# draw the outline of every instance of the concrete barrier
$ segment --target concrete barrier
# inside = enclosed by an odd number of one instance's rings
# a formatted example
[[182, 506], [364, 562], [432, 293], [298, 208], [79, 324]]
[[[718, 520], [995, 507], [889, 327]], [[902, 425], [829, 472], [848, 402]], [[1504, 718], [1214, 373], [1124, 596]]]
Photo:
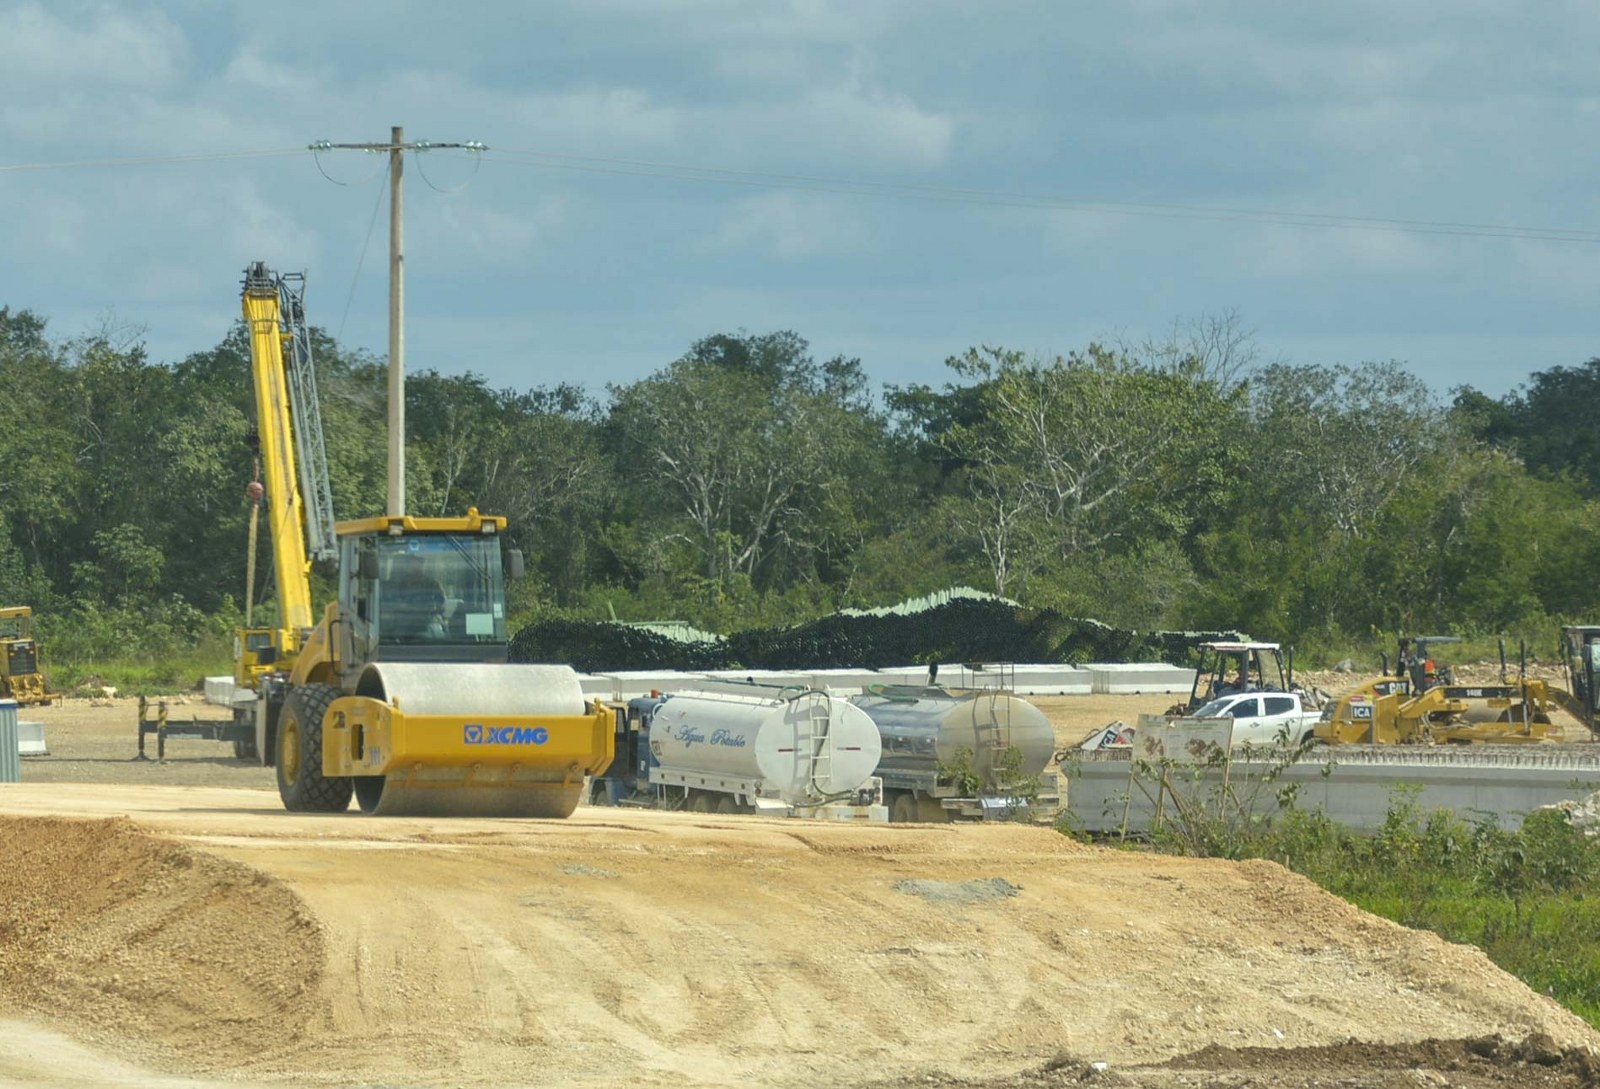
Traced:
[[1162, 663], [1090, 663], [1085, 667], [1091, 675], [1092, 692], [1099, 694], [1149, 694], [1154, 693], [1187, 694], [1192, 690], [1195, 676], [1194, 671]]
[[611, 686], [609, 696], [624, 700], [640, 696], [648, 696], [652, 691], [669, 692], [683, 689], [692, 683], [694, 675], [681, 671], [618, 671], [595, 675]]
[[[1255, 787], [1272, 766], [1268, 761], [1234, 760], [1228, 770], [1230, 807], [1253, 799], [1252, 811], [1265, 815], [1278, 811], [1278, 790], [1287, 783], [1296, 785], [1295, 807], [1325, 813], [1331, 820], [1354, 829], [1370, 831], [1381, 827], [1399, 791], [1416, 788], [1410, 801], [1423, 813], [1445, 808], [1466, 821], [1490, 813], [1507, 829], [1517, 829], [1528, 812], [1541, 806], [1582, 799], [1600, 789], [1600, 753], [1574, 755], [1567, 751], [1527, 752], [1535, 746], [1520, 747], [1511, 752], [1446, 749], [1421, 750], [1409, 746], [1377, 752], [1316, 748], [1306, 760], [1284, 769], [1274, 781]], [[1116, 832], [1126, 816], [1129, 832], [1149, 831], [1153, 823], [1160, 787], [1153, 773], [1130, 779], [1131, 760], [1127, 752], [1086, 754], [1061, 767], [1067, 798], [1066, 808], [1074, 825], [1090, 832]], [[1168, 777], [1185, 803], [1196, 803], [1215, 814], [1222, 789], [1222, 769], [1182, 769]], [[1162, 809], [1170, 822], [1175, 807], [1169, 794]]]
[[1093, 676], [1089, 668], [1063, 665], [1020, 665], [1015, 668], [1015, 692], [1019, 695], [1087, 695], [1093, 692]]
[[[948, 687], [1004, 687], [1018, 695], [1055, 695], [1188, 693], [1192, 687], [1194, 672], [1162, 663], [1106, 663], [1081, 666], [1053, 663], [1004, 664], [974, 670], [958, 663], [942, 664], [935, 682]], [[751, 678], [761, 685], [810, 685], [850, 696], [873, 684], [922, 685], [929, 679], [926, 665], [912, 665], [874, 670], [845, 668], [809, 670], [621, 671], [580, 675], [580, 684], [587, 697], [627, 699], [657, 690], [664, 692], [687, 690], [705, 682], [738, 683]]]
[[869, 684], [884, 683], [884, 677], [879, 671], [862, 669], [841, 669], [812, 670], [805, 673], [809, 683], [815, 687], [827, 689], [846, 696], [856, 694]]
[[742, 684], [753, 681], [756, 685], [776, 687], [801, 687], [810, 685], [810, 677], [801, 671], [751, 670], [713, 670], [694, 675], [690, 678], [691, 682], [697, 677], [701, 677], [725, 684]]
[[[924, 665], [911, 665], [900, 667], [890, 667], [876, 670], [877, 680], [871, 683], [898, 685], [925, 686], [928, 682], [928, 667]], [[959, 671], [953, 666], [940, 666], [935, 683], [947, 685], [956, 685]]]

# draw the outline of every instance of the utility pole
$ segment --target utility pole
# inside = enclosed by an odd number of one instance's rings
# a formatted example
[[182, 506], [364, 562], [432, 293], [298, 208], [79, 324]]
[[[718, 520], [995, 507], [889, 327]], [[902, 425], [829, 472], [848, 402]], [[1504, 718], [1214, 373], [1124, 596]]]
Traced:
[[402, 186], [404, 153], [441, 149], [461, 149], [476, 152], [488, 150], [482, 142], [439, 143], [424, 141], [405, 142], [402, 126], [393, 126], [388, 143], [336, 143], [320, 140], [307, 146], [310, 151], [355, 150], [388, 154], [390, 179], [389, 312], [388, 344], [389, 348], [387, 394], [388, 405], [387, 422], [387, 514], [392, 517], [404, 516], [405, 509], [404, 301], [403, 190]]

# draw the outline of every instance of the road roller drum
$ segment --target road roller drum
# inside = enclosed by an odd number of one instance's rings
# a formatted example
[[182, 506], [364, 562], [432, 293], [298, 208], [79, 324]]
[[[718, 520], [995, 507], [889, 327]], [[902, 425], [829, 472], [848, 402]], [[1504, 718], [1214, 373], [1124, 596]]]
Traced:
[[326, 780], [349, 779], [361, 810], [376, 815], [566, 817], [578, 805], [585, 776], [603, 769], [611, 760], [612, 715], [601, 706], [586, 706], [576, 674], [569, 667], [548, 665], [429, 663], [373, 663], [364, 668], [353, 694], [333, 700], [324, 716], [321, 773]]

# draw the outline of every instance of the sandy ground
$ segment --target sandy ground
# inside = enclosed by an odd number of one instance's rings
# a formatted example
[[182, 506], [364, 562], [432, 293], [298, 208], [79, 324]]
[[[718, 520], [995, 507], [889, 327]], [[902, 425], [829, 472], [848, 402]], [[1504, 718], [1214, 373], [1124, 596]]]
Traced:
[[[1080, 846], [1048, 830], [1013, 826], [856, 826], [585, 808], [567, 822], [398, 819], [284, 814], [267, 769], [240, 764], [220, 742], [169, 740], [166, 762], [137, 762], [133, 704], [43, 708], [52, 756], [24, 760], [22, 784], [0, 786], [0, 1087], [222, 1085], [915, 1087], [1150, 1086], [1589, 1086], [1600, 1084], [1600, 1034], [1490, 965], [1481, 954], [1365, 915], [1277, 866], [1161, 858]], [[1158, 696], [1043, 699], [1063, 742], [1171, 701]]]

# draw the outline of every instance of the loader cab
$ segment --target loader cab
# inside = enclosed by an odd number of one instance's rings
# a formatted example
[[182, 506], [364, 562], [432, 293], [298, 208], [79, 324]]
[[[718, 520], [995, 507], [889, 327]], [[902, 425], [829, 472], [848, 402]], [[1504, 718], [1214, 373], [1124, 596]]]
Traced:
[[1562, 629], [1562, 655], [1567, 676], [1568, 689], [1582, 705], [1590, 724], [1597, 724], [1597, 710], [1600, 706], [1600, 694], [1596, 687], [1600, 674], [1600, 626], [1567, 626]]
[[347, 669], [371, 661], [449, 662], [505, 662], [507, 655], [507, 628], [505, 602], [505, 568], [520, 574], [520, 554], [512, 553], [503, 565], [497, 520], [478, 517], [474, 511], [467, 519], [414, 519], [372, 520], [385, 523], [375, 531], [363, 522], [364, 532], [346, 533], [341, 525], [341, 617], [348, 620], [354, 652], [345, 659]]
[[1279, 644], [1260, 642], [1218, 642], [1201, 643], [1201, 660], [1185, 711], [1192, 712], [1213, 700], [1230, 695], [1260, 691], [1287, 692], [1290, 683], [1285, 674], [1282, 650]]
[[0, 608], [0, 642], [28, 641], [31, 637], [31, 607], [13, 607], [9, 608]]
[[[1395, 676], [1407, 682], [1410, 696], [1418, 696], [1433, 688], [1454, 683], [1453, 667], [1435, 657], [1434, 647], [1463, 642], [1459, 636], [1423, 635], [1399, 639]], [[1386, 659], [1384, 673], [1388, 673]]]
[[[38, 667], [37, 645], [31, 636], [31, 607], [13, 607], [0, 610], [0, 676], [7, 680], [37, 673]], [[0, 690], [0, 694], [8, 694], [7, 690]]]

